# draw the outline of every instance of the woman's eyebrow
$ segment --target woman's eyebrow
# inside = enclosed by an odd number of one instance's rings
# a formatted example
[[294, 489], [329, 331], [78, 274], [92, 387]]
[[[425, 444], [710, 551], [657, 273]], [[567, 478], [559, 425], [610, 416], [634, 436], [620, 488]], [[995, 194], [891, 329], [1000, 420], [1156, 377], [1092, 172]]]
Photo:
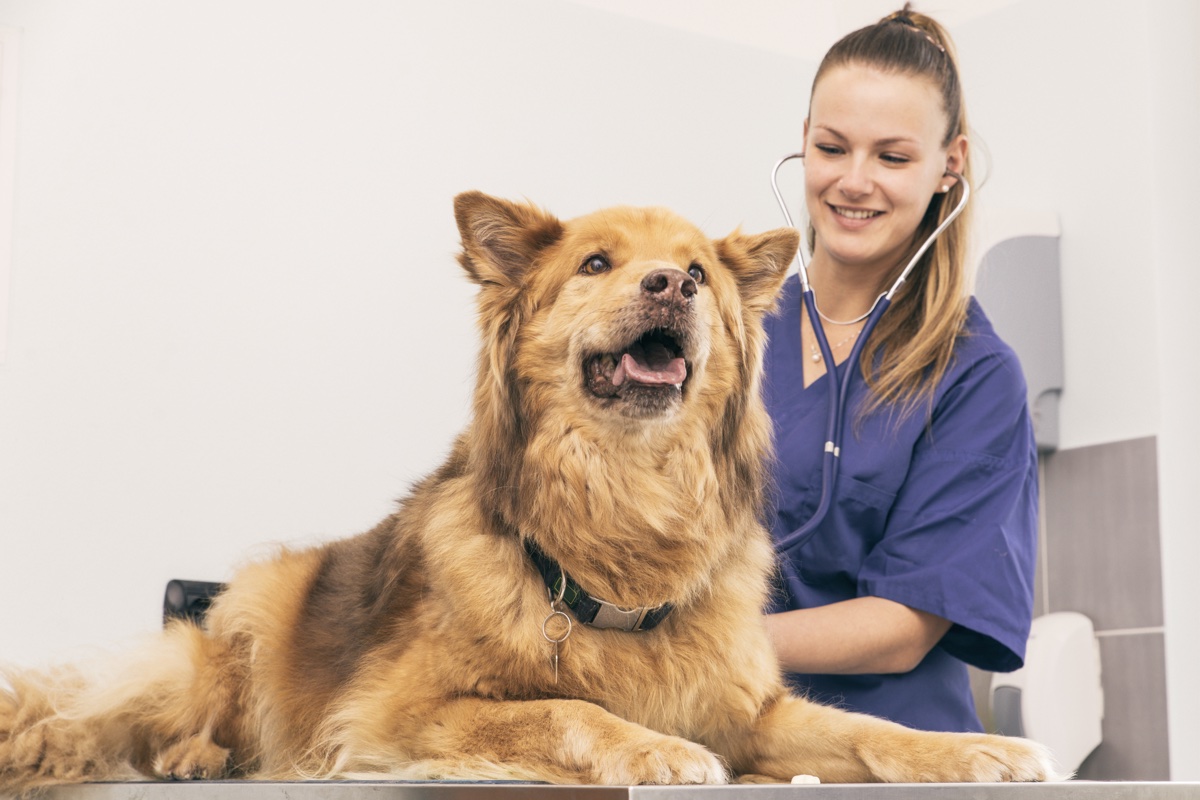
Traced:
[[[872, 145], [879, 146], [889, 146], [897, 144], [917, 144], [918, 142], [915, 138], [903, 136], [893, 136], [874, 141]], [[838, 130], [827, 125], [817, 124], [812, 128], [821, 130], [843, 141], [847, 141], [847, 137]]]

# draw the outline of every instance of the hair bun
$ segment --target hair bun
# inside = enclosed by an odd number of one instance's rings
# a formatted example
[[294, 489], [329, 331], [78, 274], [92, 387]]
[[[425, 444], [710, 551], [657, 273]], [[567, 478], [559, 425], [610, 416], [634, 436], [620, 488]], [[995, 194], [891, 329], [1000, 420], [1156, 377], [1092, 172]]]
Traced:
[[896, 23], [905, 26], [922, 35], [943, 54], [948, 50], [942, 40], [941, 29], [932, 19], [912, 9], [911, 3], [905, 3], [903, 8], [881, 19], [878, 24]]

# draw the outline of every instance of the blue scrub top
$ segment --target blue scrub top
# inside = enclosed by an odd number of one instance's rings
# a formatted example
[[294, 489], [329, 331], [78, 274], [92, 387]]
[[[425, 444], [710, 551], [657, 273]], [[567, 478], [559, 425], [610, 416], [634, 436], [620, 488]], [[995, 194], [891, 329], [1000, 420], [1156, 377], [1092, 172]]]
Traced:
[[[910, 673], [887, 675], [788, 675], [790, 685], [814, 700], [880, 716], [923, 730], [980, 731], [965, 662], [989, 671], [1011, 671], [1022, 666], [1031, 619], [1037, 530], [1037, 453], [1027, 406], [1025, 382], [1015, 353], [999, 339], [977, 302], [972, 298], [965, 331], [957, 343], [953, 361], [934, 393], [932, 417], [922, 405], [905, 418], [884, 408], [861, 419], [857, 411], [868, 394], [859, 370], [854, 367], [834, 501], [828, 515], [808, 542], [781, 555], [773, 612], [818, 606], [865, 595], [881, 597], [949, 619], [953, 627]], [[765, 365], [764, 396], [775, 427], [776, 541], [807, 523], [818, 503], [828, 400], [826, 376], [803, 388], [803, 359], [811, 357], [807, 342], [800, 342], [800, 290], [798, 277], [788, 280], [780, 299], [780, 312], [767, 320], [769, 343]], [[848, 360], [836, 368], [842, 380], [850, 366]]]

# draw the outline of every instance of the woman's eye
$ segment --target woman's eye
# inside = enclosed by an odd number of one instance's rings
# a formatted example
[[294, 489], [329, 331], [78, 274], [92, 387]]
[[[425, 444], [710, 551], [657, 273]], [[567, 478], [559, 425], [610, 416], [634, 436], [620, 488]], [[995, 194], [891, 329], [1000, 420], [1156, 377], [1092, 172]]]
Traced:
[[593, 254], [584, 260], [579, 270], [580, 273], [590, 275], [597, 275], [611, 270], [611, 264], [604, 256], [597, 254]]
[[692, 263], [688, 269], [688, 275], [698, 284], [704, 284], [706, 280], [706, 274], [703, 268], [697, 263]]

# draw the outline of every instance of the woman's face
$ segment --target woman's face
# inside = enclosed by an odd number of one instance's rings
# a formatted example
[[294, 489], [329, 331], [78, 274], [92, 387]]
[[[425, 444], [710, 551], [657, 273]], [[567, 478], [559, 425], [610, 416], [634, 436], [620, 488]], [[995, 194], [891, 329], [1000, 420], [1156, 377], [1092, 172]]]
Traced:
[[941, 147], [948, 123], [937, 86], [924, 78], [885, 72], [867, 66], [847, 65], [829, 70], [815, 86], [805, 127], [805, 173], [807, 209], [817, 237], [812, 265], [853, 268], [866, 280], [879, 280], [903, 258], [930, 202], [942, 186], [956, 183], [943, 173], [948, 169], [961, 172], [966, 153], [966, 138], [960, 135], [947, 148]]

